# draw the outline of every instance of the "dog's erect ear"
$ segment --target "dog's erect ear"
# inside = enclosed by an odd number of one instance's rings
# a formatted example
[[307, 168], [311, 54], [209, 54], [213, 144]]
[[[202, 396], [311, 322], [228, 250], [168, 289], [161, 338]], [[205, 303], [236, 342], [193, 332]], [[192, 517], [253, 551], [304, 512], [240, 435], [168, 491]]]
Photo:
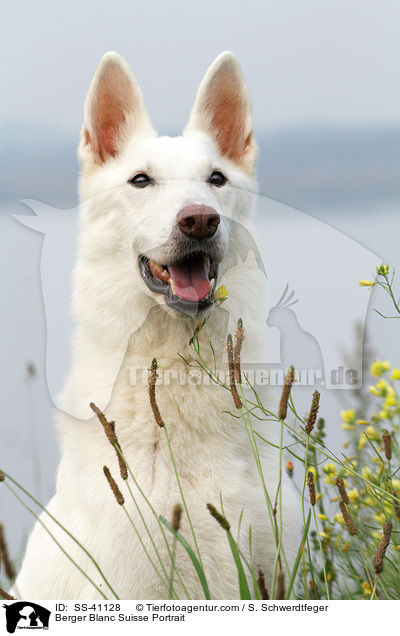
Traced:
[[247, 173], [253, 171], [257, 153], [257, 149], [254, 139], [252, 128], [251, 105], [249, 93], [240, 67], [233, 53], [225, 52], [218, 56], [208, 70], [202, 81], [187, 125], [184, 132], [186, 134], [199, 130], [207, 133], [213, 138], [222, 154], [242, 167]]
[[122, 149], [129, 138], [135, 134], [155, 134], [146, 110], [141, 90], [137, 81], [133, 75], [124, 59], [116, 53], [108, 52], [102, 58], [91, 83], [86, 100], [84, 110], [84, 122], [81, 133], [80, 154], [83, 159], [87, 151], [91, 152], [96, 163], [102, 164], [110, 157], [115, 157]]

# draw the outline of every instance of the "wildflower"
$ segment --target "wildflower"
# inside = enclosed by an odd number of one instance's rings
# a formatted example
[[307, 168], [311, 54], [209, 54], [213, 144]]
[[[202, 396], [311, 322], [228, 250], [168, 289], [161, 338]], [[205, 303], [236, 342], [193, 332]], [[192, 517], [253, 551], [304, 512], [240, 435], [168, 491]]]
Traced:
[[351, 424], [343, 423], [341, 426], [342, 429], [346, 431], [355, 431], [356, 429], [356, 427], [355, 426]]
[[288, 474], [291, 477], [293, 473], [293, 463], [291, 461], [287, 461], [285, 466]]
[[358, 444], [358, 449], [361, 450], [363, 449], [367, 442], [367, 438], [364, 432], [360, 437]]
[[369, 422], [367, 420], [360, 419], [356, 420], [356, 422], [357, 425], [368, 426], [369, 424]]
[[332, 580], [333, 577], [331, 572], [328, 572], [327, 575], [327, 580], [328, 582]]
[[372, 594], [372, 590], [370, 585], [369, 582], [365, 581], [361, 584], [364, 596], [369, 596]]
[[378, 415], [380, 420], [386, 420], [390, 418], [390, 412], [386, 409], [382, 409], [379, 413]]
[[372, 476], [372, 473], [370, 468], [368, 467], [370, 466], [363, 466], [361, 469], [361, 474], [364, 479], [366, 479], [370, 480]]
[[359, 286], [362, 287], [370, 287], [372, 288], [375, 284], [375, 282], [374, 281], [361, 279], [360, 281], [359, 279]]
[[391, 375], [391, 379], [394, 380], [400, 380], [400, 369], [398, 368], [394, 368]]
[[369, 388], [370, 393], [371, 393], [376, 396], [380, 396], [381, 395], [380, 391], [374, 386], [372, 384]]
[[392, 407], [397, 405], [398, 401], [397, 396], [396, 396], [392, 387], [389, 387], [388, 392], [384, 405], [386, 407]]
[[328, 517], [324, 514], [320, 513], [316, 516], [318, 516], [318, 520], [319, 519], [322, 521], [327, 521], [328, 519]]
[[343, 544], [342, 548], [342, 552], [347, 552], [350, 546], [350, 542], [347, 542]]
[[360, 496], [359, 492], [356, 488], [352, 488], [354, 489], [349, 490], [348, 495], [349, 499], [352, 504], [360, 500]]
[[128, 472], [126, 464], [121, 454], [121, 450], [115, 430], [115, 421], [108, 421], [103, 412], [92, 402], [89, 406], [96, 415], [99, 421], [102, 425], [106, 436], [111, 445], [115, 448], [119, 465], [120, 473], [122, 479], [127, 480], [128, 478]]
[[323, 471], [330, 476], [336, 476], [337, 472], [336, 468], [336, 464], [332, 463], [326, 463], [323, 468]]
[[386, 372], [390, 370], [390, 362], [388, 361], [381, 361], [377, 360], [372, 363], [370, 367], [370, 374], [375, 377], [380, 377]]
[[221, 285], [214, 293], [213, 297], [214, 301], [214, 302], [219, 301], [220, 303], [226, 300], [229, 294], [229, 293], [225, 286]]
[[316, 501], [320, 501], [318, 500], [322, 499], [322, 493], [317, 493], [316, 496]]
[[389, 272], [389, 265], [386, 265], [382, 264], [378, 266], [376, 266], [376, 270], [378, 275], [382, 275], [384, 276], [388, 274]]
[[344, 422], [348, 424], [352, 424], [354, 422], [355, 418], [355, 411], [352, 409], [348, 409], [350, 410], [342, 411], [340, 413], [341, 417]]
[[400, 490], [400, 480], [398, 479], [393, 479], [392, 481], [392, 485], [394, 489], [399, 490]]
[[307, 468], [308, 472], [312, 472], [315, 478], [316, 476], [316, 470], [315, 466], [308, 466]]
[[367, 436], [372, 440], [378, 441], [379, 439], [380, 441], [380, 436], [378, 432], [374, 429], [374, 427], [370, 425], [370, 426], [367, 427], [366, 432]]
[[386, 392], [388, 389], [388, 383], [383, 379], [381, 379], [378, 383], [377, 381], [376, 387], [382, 392]]
[[320, 537], [326, 540], [327, 540], [331, 537], [329, 537], [329, 533], [325, 532], [326, 531], [321, 531], [320, 533]]
[[344, 525], [345, 523], [343, 516], [341, 513], [336, 513], [334, 516], [334, 521], [339, 524]]

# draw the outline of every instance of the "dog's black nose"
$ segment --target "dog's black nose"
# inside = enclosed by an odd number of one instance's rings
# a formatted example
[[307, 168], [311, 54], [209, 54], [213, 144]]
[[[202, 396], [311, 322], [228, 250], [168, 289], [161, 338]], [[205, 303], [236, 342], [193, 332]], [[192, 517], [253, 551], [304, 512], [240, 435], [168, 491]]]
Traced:
[[220, 222], [220, 215], [210, 206], [195, 204], [187, 206], [180, 210], [177, 216], [177, 222], [183, 234], [189, 237], [199, 239], [208, 238], [214, 235]]

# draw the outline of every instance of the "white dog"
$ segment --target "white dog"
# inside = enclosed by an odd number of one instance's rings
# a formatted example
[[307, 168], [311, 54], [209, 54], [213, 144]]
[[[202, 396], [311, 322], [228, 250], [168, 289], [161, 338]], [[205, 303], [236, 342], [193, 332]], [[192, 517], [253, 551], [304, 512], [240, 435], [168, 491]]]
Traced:
[[[141, 91], [123, 58], [112, 52], [102, 58], [87, 95], [79, 152], [82, 167], [80, 231], [76, 269], [74, 306], [77, 322], [72, 369], [62, 399], [63, 410], [58, 417], [62, 453], [55, 495], [47, 508], [92, 555], [119, 598], [168, 599], [168, 576], [172, 565], [157, 520], [131, 479], [131, 488], [158, 551], [163, 569], [137, 509], [119, 476], [117, 456], [88, 404], [95, 402], [115, 424], [119, 442], [132, 472], [156, 513], [170, 519], [174, 505], [181, 499], [164, 431], [155, 423], [149, 400], [147, 381], [137, 382], [134, 370], [147, 369], [155, 356], [161, 373], [156, 388], [157, 403], [169, 434], [175, 461], [212, 597], [223, 600], [239, 597], [237, 572], [225, 533], [205, 507], [209, 501], [221, 510], [221, 501], [235, 537], [242, 511], [240, 542], [243, 552], [270, 584], [275, 558], [275, 541], [261, 482], [242, 418], [234, 418], [227, 410], [239, 416], [228, 390], [192, 373], [197, 356], [189, 342], [200, 319], [210, 317], [199, 335], [201, 354], [208, 365], [224, 370], [226, 334], [234, 332], [237, 320], [242, 317], [246, 335], [242, 355], [243, 363], [265, 362], [265, 276], [248, 241], [257, 150], [253, 135], [249, 94], [237, 62], [231, 53], [222, 53], [212, 64], [202, 82], [183, 137], [157, 137], [146, 111]], [[41, 520], [88, 577], [67, 558], [40, 523], [33, 530], [15, 589], [25, 599], [81, 599], [114, 597], [93, 563], [74, 541], [43, 513]], [[301, 524], [290, 486], [283, 477], [284, 550], [290, 565], [298, 546], [298, 530]], [[174, 594], [179, 597], [205, 598], [197, 576], [185, 551], [178, 543], [175, 561], [187, 592], [174, 574]], [[278, 450], [258, 440], [267, 490], [274, 505], [279, 480]], [[127, 509], [144, 544], [137, 537], [127, 516], [115, 501], [102, 471], [106, 464], [124, 493]], [[214, 289], [224, 284], [229, 298], [220, 306], [213, 302]], [[261, 434], [271, 440], [276, 439], [278, 423], [264, 422]], [[194, 548], [187, 516], [183, 513], [180, 531]], [[142, 548], [143, 544], [154, 562], [157, 573]], [[252, 530], [252, 555], [249, 551], [249, 526]], [[166, 530], [170, 546], [174, 537]], [[168, 383], [161, 378], [171, 371]]]

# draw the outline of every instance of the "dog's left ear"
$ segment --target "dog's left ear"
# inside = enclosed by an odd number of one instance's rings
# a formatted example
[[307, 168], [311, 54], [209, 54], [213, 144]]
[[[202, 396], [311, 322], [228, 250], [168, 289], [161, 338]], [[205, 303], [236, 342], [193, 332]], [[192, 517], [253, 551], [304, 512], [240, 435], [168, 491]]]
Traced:
[[79, 149], [79, 154], [83, 163], [88, 156], [97, 164], [103, 164], [111, 157], [117, 156], [123, 149], [129, 138], [136, 134], [155, 134], [148, 116], [140, 86], [123, 58], [115, 52], [108, 52], [102, 58], [91, 83], [84, 107], [84, 122], [81, 133], [81, 141]]
[[233, 53], [229, 52], [221, 53], [209, 68], [200, 85], [188, 123], [183, 134], [189, 134], [196, 131], [201, 131], [210, 135], [216, 143], [221, 153], [248, 173], [253, 173], [257, 156], [257, 147], [253, 136], [250, 96], [240, 67]]

